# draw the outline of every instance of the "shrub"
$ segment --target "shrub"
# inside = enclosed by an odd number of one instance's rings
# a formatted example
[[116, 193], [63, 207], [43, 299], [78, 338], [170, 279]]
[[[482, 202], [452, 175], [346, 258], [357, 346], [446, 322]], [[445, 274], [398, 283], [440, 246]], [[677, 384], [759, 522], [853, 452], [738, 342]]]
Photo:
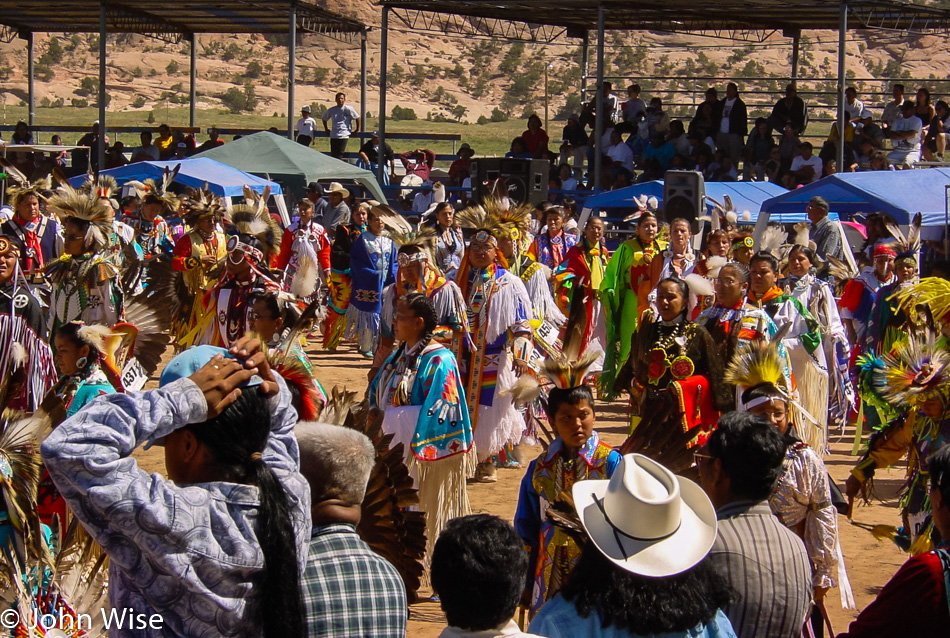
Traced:
[[245, 76], [248, 78], [256, 78], [260, 77], [263, 71], [262, 65], [256, 60], [252, 60], [247, 66], [245, 72]]
[[174, 75], [178, 74], [180, 66], [178, 62], [174, 60], [171, 60], [166, 67], [166, 73], [170, 75]]
[[61, 46], [57, 37], [51, 37], [48, 44], [46, 54], [54, 64], [58, 64], [62, 62], [65, 53], [63, 47]]
[[323, 85], [327, 78], [329, 74], [329, 68], [321, 67], [314, 67], [312, 70], [312, 83], [317, 86]]
[[390, 118], [397, 121], [404, 120], [410, 121], [418, 119], [417, 115], [412, 108], [404, 108], [397, 105], [393, 107]]
[[499, 109], [500, 108], [494, 107], [490, 115], [490, 122], [504, 122], [509, 120], [509, 116], [504, 112]]
[[232, 87], [227, 90], [225, 94], [220, 98], [225, 107], [227, 107], [231, 113], [236, 114], [245, 110], [247, 103], [245, 92], [235, 87]]
[[480, 116], [479, 116], [477, 120], [477, 124], [482, 125], [488, 124], [490, 121], [486, 116], [482, 115]]
[[141, 108], [145, 106], [146, 101], [143, 96], [136, 96], [131, 103], [132, 108]]
[[76, 95], [85, 96], [95, 94], [98, 90], [98, 79], [88, 76], [81, 79], [79, 88], [75, 90]]
[[89, 104], [87, 100], [83, 98], [71, 98], [71, 106], [78, 108], [85, 108], [89, 106]]

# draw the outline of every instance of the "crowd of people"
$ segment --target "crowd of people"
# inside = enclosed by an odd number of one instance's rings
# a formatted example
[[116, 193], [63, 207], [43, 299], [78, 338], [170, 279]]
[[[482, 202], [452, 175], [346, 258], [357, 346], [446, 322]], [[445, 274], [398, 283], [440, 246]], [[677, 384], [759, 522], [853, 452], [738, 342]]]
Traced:
[[[129, 183], [121, 202], [117, 185], [101, 175], [74, 189], [60, 178], [33, 180], [4, 159], [10, 186], [0, 234], [0, 403], [5, 409], [0, 447], [5, 513], [0, 528], [19, 550], [0, 561], [26, 587], [15, 605], [24, 624], [47, 613], [76, 619], [92, 597], [41, 574], [51, 555], [68, 562], [108, 556], [108, 602], [161, 623], [111, 635], [401, 636], [424, 572], [447, 616], [446, 636], [517, 635], [526, 629], [538, 636], [823, 636], [829, 624], [823, 598], [834, 587], [853, 605], [838, 534], [838, 514], [871, 488], [873, 474], [909, 453], [910, 478], [896, 538], [915, 555], [844, 636], [880, 635], [895, 623], [912, 635], [933, 635], [946, 623], [950, 497], [950, 359], [944, 334], [950, 315], [950, 268], [937, 261], [923, 279], [919, 219], [905, 232], [883, 215], [868, 218], [866, 244], [854, 251], [821, 197], [808, 203], [809, 223], [752, 234], [731, 210], [719, 209], [706, 224], [666, 218], [653, 201], [638, 202], [633, 235], [611, 250], [600, 216], [578, 219], [563, 205], [520, 206], [493, 196], [459, 210], [446, 200], [430, 203], [417, 223], [380, 201], [357, 201], [341, 183], [311, 183], [286, 229], [269, 213], [269, 193], [246, 190], [243, 203], [227, 207], [206, 189], [178, 189], [173, 168], [160, 180]], [[523, 468], [514, 447], [540, 441], [544, 452], [525, 466], [513, 525], [471, 511], [468, 482], [498, 482], [499, 468]], [[327, 392], [306, 348], [336, 351], [352, 344], [368, 363], [368, 389], [361, 405], [340, 389]], [[850, 422], [872, 435], [842, 494], [823, 465], [830, 435]], [[699, 110], [696, 117], [718, 117], [717, 145], [741, 153], [744, 106], [732, 85], [723, 100]], [[597, 434], [597, 400], [629, 400], [629, 437], [616, 449]], [[142, 444], [164, 446], [166, 476], [144, 472], [133, 453]], [[775, 114], [769, 130], [803, 121], [794, 98]], [[77, 525], [97, 551], [74, 552]], [[525, 147], [547, 142], [534, 121]], [[150, 375], [160, 372], [158, 388], [142, 390]], [[422, 151], [403, 160], [432, 166]], [[167, 347], [176, 355], [159, 371]]]

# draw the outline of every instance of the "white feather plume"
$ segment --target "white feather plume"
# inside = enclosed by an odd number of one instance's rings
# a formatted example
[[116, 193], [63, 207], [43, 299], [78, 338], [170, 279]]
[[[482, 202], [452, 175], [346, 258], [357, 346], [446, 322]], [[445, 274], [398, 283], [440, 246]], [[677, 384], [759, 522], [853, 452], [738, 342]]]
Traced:
[[713, 256], [706, 259], [708, 277], [711, 279], [718, 277], [719, 271], [727, 262], [726, 257], [717, 256]]
[[691, 273], [683, 278], [684, 281], [693, 294], [700, 297], [714, 296], [714, 289], [712, 283], [706, 278], [696, 273]]

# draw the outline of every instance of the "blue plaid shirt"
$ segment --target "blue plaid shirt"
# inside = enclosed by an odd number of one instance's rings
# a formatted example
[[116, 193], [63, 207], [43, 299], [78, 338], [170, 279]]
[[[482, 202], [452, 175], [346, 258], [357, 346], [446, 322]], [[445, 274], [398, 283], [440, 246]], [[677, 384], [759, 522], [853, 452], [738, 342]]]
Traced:
[[376, 554], [357, 535], [355, 525], [339, 523], [314, 527], [309, 547], [309, 556], [302, 582], [304, 601], [306, 606], [309, 636], [328, 638], [402, 638], [406, 635], [408, 611], [404, 584], [398, 572], [387, 560]]

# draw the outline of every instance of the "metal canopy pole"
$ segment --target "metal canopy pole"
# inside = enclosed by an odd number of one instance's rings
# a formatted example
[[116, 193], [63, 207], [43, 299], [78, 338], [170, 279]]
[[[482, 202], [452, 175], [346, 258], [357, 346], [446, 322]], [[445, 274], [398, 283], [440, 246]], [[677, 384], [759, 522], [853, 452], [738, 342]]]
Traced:
[[190, 76], [189, 99], [189, 126], [193, 128], [196, 126], [196, 89], [197, 67], [197, 58], [196, 54], [197, 44], [197, 35], [193, 32], [190, 36]]
[[27, 41], [28, 69], [28, 124], [31, 129], [34, 125], [35, 113], [35, 92], [34, 69], [35, 45], [35, 38], [33, 32], [29, 32], [26, 37]]
[[844, 159], [845, 141], [845, 110], [846, 100], [845, 96], [846, 84], [846, 39], [848, 3], [843, 0], [840, 5], [838, 55], [838, 104], [837, 123], [839, 136], [836, 155], [837, 171], [845, 171]]
[[791, 77], [793, 85], [797, 83], [799, 69], [800, 51], [800, 44], [801, 32], [800, 30], [796, 30], [793, 35], [791, 69]]
[[388, 53], [388, 27], [390, 8], [384, 6], [382, 10], [381, 27], [381, 41], [379, 81], [380, 83], [378, 124], [379, 142], [379, 151], [377, 165], [377, 181], [381, 186], [384, 182], [384, 172], [386, 168], [385, 153], [386, 135], [386, 105]]
[[582, 67], [581, 80], [581, 96], [583, 102], [585, 100], [588, 81], [589, 59], [589, 31], [585, 30], [582, 42], [581, 63]]
[[296, 54], [296, 25], [297, 15], [296, 11], [297, 7], [295, 2], [291, 2], [289, 12], [289, 32], [288, 55], [288, 84], [287, 97], [288, 139], [294, 139], [294, 120], [295, 112], [294, 108], [295, 94], [295, 76]]
[[363, 131], [367, 130], [366, 110], [367, 100], [367, 61], [368, 57], [367, 42], [367, 34], [368, 30], [365, 27], [360, 34], [361, 57], [360, 78], [360, 120]]
[[106, 49], [107, 21], [106, 4], [104, 0], [100, 4], [99, 54], [99, 89], [98, 93], [99, 111], [99, 133], [97, 147], [90, 152], [97, 152], [98, 164], [98, 170], [105, 169], [106, 112]]
[[596, 83], [594, 147], [594, 179], [593, 192], [599, 192], [601, 188], [602, 154], [602, 140], [604, 129], [603, 125], [605, 121], [603, 88], [604, 76], [605, 12], [603, 5], [598, 5], [597, 47], [596, 54], [597, 58]]

